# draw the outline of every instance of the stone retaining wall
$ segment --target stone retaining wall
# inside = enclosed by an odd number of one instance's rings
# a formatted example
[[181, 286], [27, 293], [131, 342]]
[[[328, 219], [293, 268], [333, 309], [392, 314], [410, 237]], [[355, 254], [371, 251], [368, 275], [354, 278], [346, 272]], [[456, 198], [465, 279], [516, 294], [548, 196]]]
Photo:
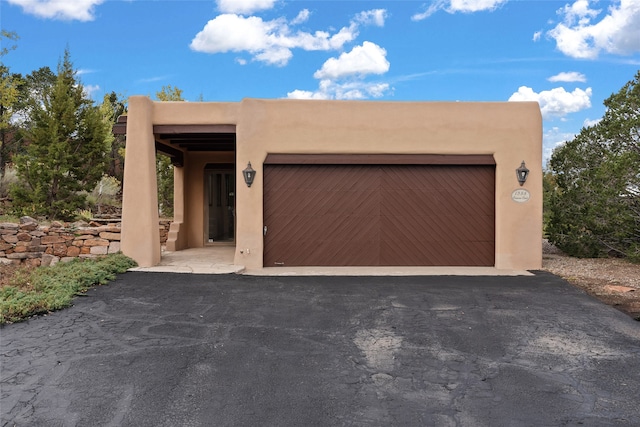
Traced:
[[[77, 257], [90, 258], [120, 252], [120, 223], [116, 221], [100, 221], [65, 223], [54, 221], [47, 225], [39, 225], [35, 219], [28, 217], [22, 217], [19, 223], [0, 223], [0, 263], [26, 263], [32, 265], [51, 265], [59, 261], [67, 261]], [[161, 244], [166, 243], [170, 222], [163, 220], [159, 225]]]

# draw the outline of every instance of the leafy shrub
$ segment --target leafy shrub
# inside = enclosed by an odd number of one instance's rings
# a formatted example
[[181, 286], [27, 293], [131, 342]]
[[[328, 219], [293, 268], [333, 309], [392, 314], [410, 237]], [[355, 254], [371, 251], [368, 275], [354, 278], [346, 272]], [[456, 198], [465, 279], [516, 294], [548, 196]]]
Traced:
[[0, 180], [0, 198], [4, 198], [9, 196], [11, 186], [15, 184], [18, 180], [17, 173], [14, 167], [6, 167], [4, 176]]
[[106, 284], [119, 274], [136, 265], [135, 261], [121, 254], [113, 254], [95, 260], [83, 259], [79, 258], [67, 263], [58, 263], [51, 267], [40, 267], [32, 270], [20, 269], [14, 276], [10, 284], [0, 289], [0, 324], [22, 320], [29, 316], [61, 309], [70, 306], [74, 297], [83, 293], [92, 286]]
[[119, 180], [112, 176], [104, 175], [91, 192], [87, 194], [87, 200], [89, 204], [99, 206], [103, 205], [110, 206], [121, 206], [121, 202], [118, 196], [120, 190], [121, 184]]

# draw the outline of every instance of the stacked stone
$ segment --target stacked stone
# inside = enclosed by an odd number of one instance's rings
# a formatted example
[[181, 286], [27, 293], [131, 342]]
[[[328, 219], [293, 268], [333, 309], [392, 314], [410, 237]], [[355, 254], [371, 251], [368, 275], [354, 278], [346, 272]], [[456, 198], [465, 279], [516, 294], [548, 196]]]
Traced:
[[160, 241], [161, 245], [165, 245], [168, 238], [168, 234], [172, 220], [161, 220], [159, 221]]
[[67, 261], [77, 257], [93, 257], [120, 252], [120, 225], [116, 223], [105, 224], [80, 222], [69, 224], [54, 221], [49, 225], [39, 225], [32, 217], [22, 217], [19, 224], [11, 223], [0, 223], [0, 263], [27, 263], [31, 265], [50, 265], [60, 261]]

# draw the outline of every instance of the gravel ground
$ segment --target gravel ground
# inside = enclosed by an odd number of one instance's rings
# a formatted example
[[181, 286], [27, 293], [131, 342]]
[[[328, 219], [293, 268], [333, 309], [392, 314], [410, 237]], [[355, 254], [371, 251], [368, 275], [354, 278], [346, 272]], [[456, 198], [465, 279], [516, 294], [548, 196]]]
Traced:
[[563, 278], [575, 286], [582, 288], [589, 294], [618, 309], [628, 314], [637, 320], [640, 320], [640, 264], [633, 264], [622, 259], [612, 258], [580, 259], [567, 256], [544, 239], [543, 244], [543, 269]]

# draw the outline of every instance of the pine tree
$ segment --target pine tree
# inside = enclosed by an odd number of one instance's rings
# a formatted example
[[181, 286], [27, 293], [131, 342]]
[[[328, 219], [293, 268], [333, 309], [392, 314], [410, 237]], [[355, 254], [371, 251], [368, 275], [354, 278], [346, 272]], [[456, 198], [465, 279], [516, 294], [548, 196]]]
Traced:
[[[10, 69], [0, 62], [0, 177], [4, 177], [5, 165], [8, 160], [8, 149], [7, 144], [9, 131], [15, 110], [18, 103], [19, 87], [22, 82], [21, 76], [10, 73]], [[0, 32], [0, 43], [4, 39], [15, 41], [19, 38], [15, 33], [2, 30]], [[14, 45], [9, 47], [2, 47], [0, 50], [0, 58], [7, 54], [17, 46]]]
[[555, 149], [549, 165], [554, 175], [555, 188], [550, 188], [547, 230], [550, 240], [572, 256], [591, 257], [612, 254], [640, 261], [640, 70], [633, 80], [628, 82], [620, 91], [610, 96], [604, 103], [607, 108], [603, 119], [595, 126], [584, 128], [574, 139]]
[[27, 214], [59, 219], [72, 219], [78, 209], [83, 208], [86, 202], [86, 192], [91, 191], [102, 176], [105, 170], [110, 132], [108, 121], [104, 120], [100, 111], [84, 93], [83, 87], [76, 78], [69, 52], [65, 50], [64, 58], [58, 66], [56, 80], [54, 86], [46, 91], [43, 103], [33, 106], [30, 119], [32, 124], [28, 134], [29, 144], [25, 154], [16, 156], [15, 161], [20, 183], [13, 188], [14, 207], [18, 214]]

